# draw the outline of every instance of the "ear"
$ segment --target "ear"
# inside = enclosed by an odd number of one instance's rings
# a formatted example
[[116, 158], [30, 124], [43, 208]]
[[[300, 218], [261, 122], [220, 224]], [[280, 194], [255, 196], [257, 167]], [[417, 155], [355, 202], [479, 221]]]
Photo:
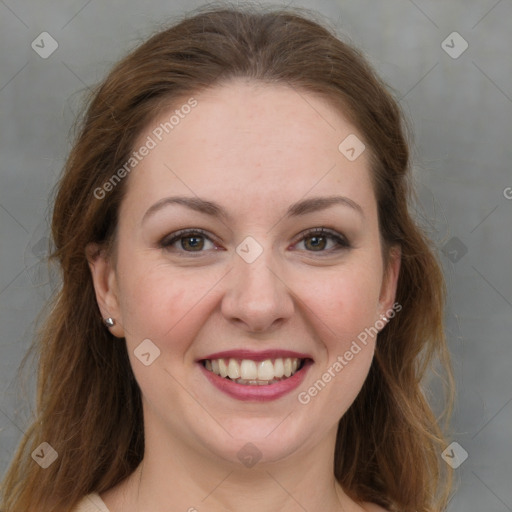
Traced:
[[393, 309], [396, 294], [397, 286], [401, 263], [401, 250], [399, 246], [394, 246], [390, 249], [387, 263], [387, 267], [384, 272], [379, 299], [378, 313], [380, 317], [386, 316], [386, 312]]
[[87, 244], [86, 251], [86, 255], [91, 273], [97, 302], [103, 319], [111, 317], [115, 320], [115, 325], [109, 328], [110, 332], [115, 336], [119, 338], [124, 337], [124, 333], [122, 317], [118, 297], [118, 288], [117, 277], [109, 256], [104, 248], [95, 243]]

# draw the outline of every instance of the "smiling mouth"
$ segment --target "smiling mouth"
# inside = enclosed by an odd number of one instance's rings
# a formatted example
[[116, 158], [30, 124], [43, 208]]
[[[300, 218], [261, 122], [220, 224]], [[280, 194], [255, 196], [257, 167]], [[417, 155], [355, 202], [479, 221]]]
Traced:
[[239, 384], [251, 386], [261, 386], [274, 384], [282, 381], [292, 376], [303, 368], [306, 359], [292, 358], [282, 358], [268, 359], [261, 361], [256, 361], [248, 359], [220, 358], [222, 359], [206, 359], [202, 361], [203, 366], [209, 371], [221, 377]]

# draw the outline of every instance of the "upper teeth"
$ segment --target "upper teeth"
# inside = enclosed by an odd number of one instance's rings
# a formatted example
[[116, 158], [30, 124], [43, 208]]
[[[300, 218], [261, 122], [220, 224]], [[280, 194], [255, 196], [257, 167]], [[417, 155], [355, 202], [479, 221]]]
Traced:
[[205, 360], [205, 368], [222, 377], [228, 377], [232, 380], [249, 382], [238, 382], [253, 384], [266, 383], [284, 377], [289, 377], [297, 371], [301, 360], [297, 358], [278, 358], [274, 360], [269, 359], [257, 362], [249, 359], [238, 360], [232, 358], [228, 359]]

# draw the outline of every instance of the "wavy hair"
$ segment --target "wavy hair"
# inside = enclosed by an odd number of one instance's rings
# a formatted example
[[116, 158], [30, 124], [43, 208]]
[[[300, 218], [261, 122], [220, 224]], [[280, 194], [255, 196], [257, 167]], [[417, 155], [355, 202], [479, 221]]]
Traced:
[[[302, 9], [221, 6], [202, 8], [159, 31], [117, 63], [89, 98], [71, 151], [56, 189], [51, 230], [53, 246], [51, 259], [61, 270], [61, 284], [33, 346], [38, 358], [37, 403], [33, 419], [2, 482], [0, 508], [4, 512], [68, 512], [88, 493], [106, 491], [131, 474], [143, 458], [144, 444], [141, 395], [130, 366], [125, 344], [116, 340], [104, 326], [99, 313], [85, 250], [90, 242], [109, 244], [114, 239], [119, 206], [122, 201], [127, 179], [116, 185], [101, 201], [94, 195], [130, 157], [136, 138], [164, 107], [177, 104], [179, 99], [239, 77], [267, 83], [287, 84], [297, 90], [318, 94], [345, 115], [364, 137], [371, 156], [371, 173], [378, 206], [379, 226], [384, 249], [399, 245], [402, 259], [396, 298], [403, 309], [379, 334], [374, 358], [368, 376], [357, 398], [339, 421], [333, 471], [339, 482], [352, 499], [374, 502], [394, 512], [437, 512], [446, 508], [451, 489], [452, 473], [439, 456], [447, 443], [444, 434], [453, 399], [453, 377], [443, 327], [446, 287], [436, 252], [425, 231], [411, 214], [414, 199], [407, 132], [398, 103], [361, 53], [336, 35], [335, 30], [315, 13]], [[425, 379], [435, 366], [444, 385], [445, 409], [437, 416], [429, 402]], [[29, 455], [42, 442], [48, 442], [60, 455], [48, 469], [41, 469]]]

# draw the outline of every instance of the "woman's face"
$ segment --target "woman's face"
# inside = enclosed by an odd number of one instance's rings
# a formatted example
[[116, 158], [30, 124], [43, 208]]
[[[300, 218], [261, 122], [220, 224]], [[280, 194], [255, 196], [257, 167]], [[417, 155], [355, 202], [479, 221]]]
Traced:
[[[266, 85], [237, 80], [193, 96], [197, 105], [182, 109], [188, 98], [156, 119], [140, 136], [135, 148], [149, 147], [127, 179], [127, 193], [121, 204], [115, 254], [110, 262], [102, 256], [91, 263], [99, 304], [105, 317], [115, 317], [114, 335], [125, 336], [132, 368], [142, 392], [147, 439], [165, 436], [201, 454], [238, 462], [248, 455], [270, 462], [328, 443], [332, 449], [338, 421], [354, 401], [369, 371], [375, 344], [374, 327], [382, 328], [381, 316], [392, 308], [400, 259], [393, 259], [388, 274], [384, 272], [375, 198], [370, 178], [368, 153], [361, 144], [362, 135], [326, 102], [313, 95], [282, 85]], [[172, 126], [164, 125], [176, 113]]]

